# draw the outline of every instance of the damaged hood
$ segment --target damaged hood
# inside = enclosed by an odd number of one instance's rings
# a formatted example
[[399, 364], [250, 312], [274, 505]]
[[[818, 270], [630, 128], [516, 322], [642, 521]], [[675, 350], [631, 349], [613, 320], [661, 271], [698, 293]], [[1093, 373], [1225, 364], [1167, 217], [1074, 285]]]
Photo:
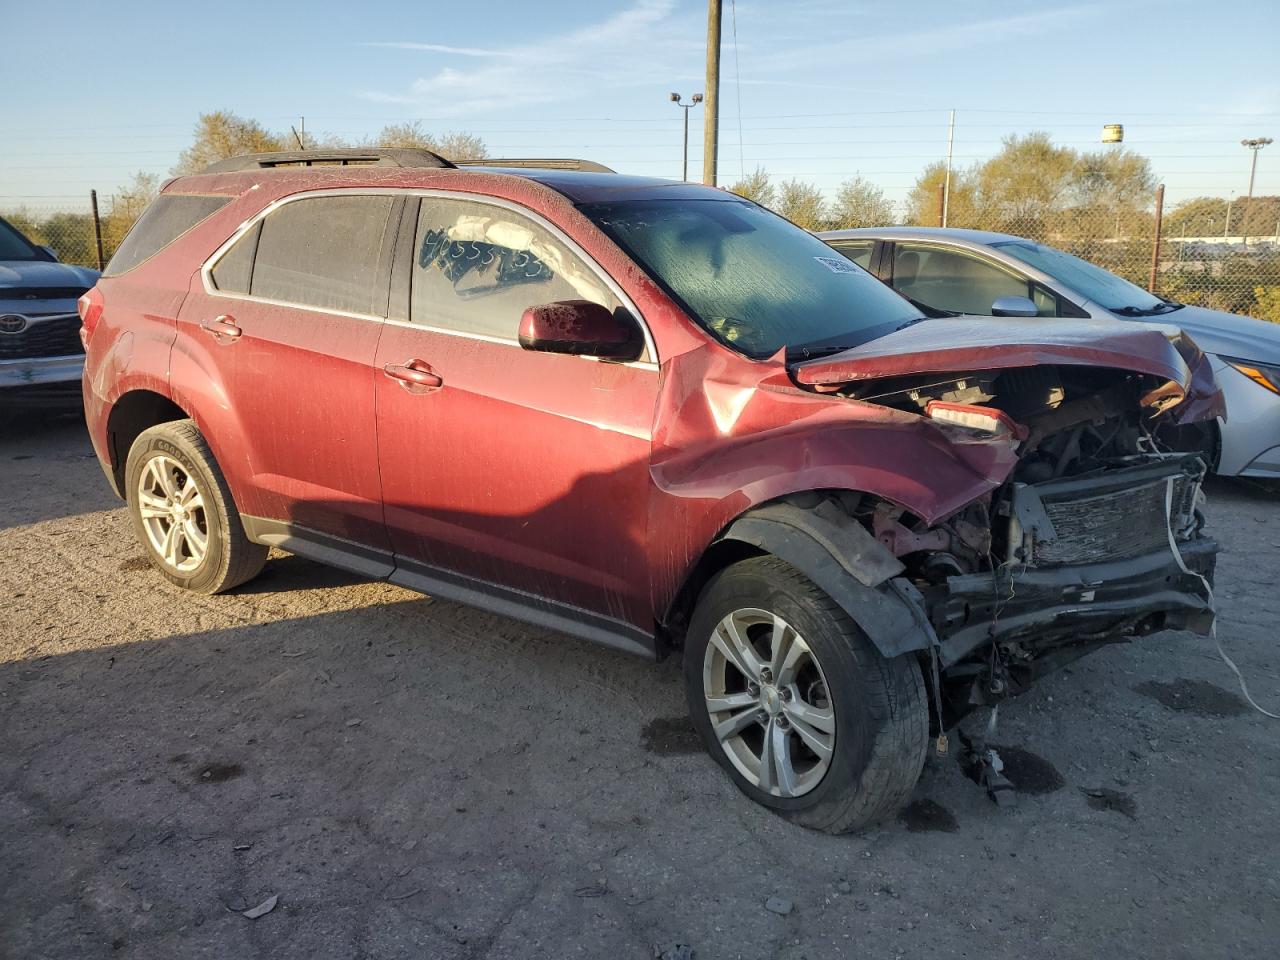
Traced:
[[1225, 415], [1225, 404], [1205, 353], [1177, 327], [1163, 324], [1089, 320], [1033, 318], [998, 318], [961, 316], [925, 320], [836, 355], [792, 364], [791, 371], [797, 382], [808, 387], [835, 386], [855, 382], [930, 373], [960, 373], [1048, 365], [1087, 366], [1126, 370], [1159, 378], [1163, 383], [1144, 398], [1144, 403], [1172, 412], [1177, 423], [1193, 422]]

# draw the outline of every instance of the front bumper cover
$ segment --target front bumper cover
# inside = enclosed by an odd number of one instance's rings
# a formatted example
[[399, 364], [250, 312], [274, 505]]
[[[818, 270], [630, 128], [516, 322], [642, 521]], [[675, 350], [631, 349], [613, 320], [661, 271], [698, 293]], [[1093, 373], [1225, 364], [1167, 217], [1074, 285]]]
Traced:
[[61, 404], [80, 400], [80, 383], [85, 360], [83, 355], [30, 358], [0, 361], [0, 403], [31, 405], [47, 402]]
[[1179, 545], [1181, 563], [1169, 551], [1123, 560], [1093, 564], [1040, 568], [1002, 567], [998, 574], [983, 573], [948, 578], [945, 598], [931, 605], [930, 614], [941, 641], [941, 660], [944, 667], [955, 663], [986, 642], [1028, 641], [1040, 649], [1062, 643], [1116, 640], [1158, 629], [1185, 629], [1208, 635], [1215, 617], [1210, 589], [1218, 547], [1214, 540], [1201, 537]]

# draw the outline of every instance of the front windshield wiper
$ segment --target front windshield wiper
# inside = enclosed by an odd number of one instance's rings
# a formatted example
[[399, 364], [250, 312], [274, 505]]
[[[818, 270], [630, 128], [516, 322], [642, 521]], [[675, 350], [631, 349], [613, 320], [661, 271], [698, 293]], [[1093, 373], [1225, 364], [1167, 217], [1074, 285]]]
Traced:
[[1142, 308], [1129, 305], [1111, 308], [1111, 312], [1119, 315], [1133, 317], [1145, 317], [1162, 315], [1182, 308], [1186, 305], [1172, 301], [1164, 301], [1150, 308]]
[[789, 360], [809, 360], [841, 353], [855, 348], [859, 344], [831, 344], [831, 345], [787, 347], [787, 356]]

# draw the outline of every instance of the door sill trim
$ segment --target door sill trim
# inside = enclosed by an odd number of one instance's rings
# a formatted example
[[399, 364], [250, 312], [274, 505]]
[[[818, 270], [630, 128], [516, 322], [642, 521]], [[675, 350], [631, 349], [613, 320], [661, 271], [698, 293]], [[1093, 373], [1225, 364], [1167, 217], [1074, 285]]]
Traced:
[[489, 611], [626, 652], [652, 658], [656, 656], [655, 636], [632, 624], [568, 604], [462, 575], [285, 521], [242, 515], [241, 519], [248, 539], [377, 580], [383, 580], [418, 592]]

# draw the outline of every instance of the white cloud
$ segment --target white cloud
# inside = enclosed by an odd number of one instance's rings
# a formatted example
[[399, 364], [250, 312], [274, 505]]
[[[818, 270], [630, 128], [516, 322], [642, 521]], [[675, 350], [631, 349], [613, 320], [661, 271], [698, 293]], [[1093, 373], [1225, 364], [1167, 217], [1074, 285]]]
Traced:
[[488, 49], [410, 42], [376, 42], [371, 45], [462, 57], [482, 61], [471, 67], [446, 66], [414, 81], [406, 91], [367, 91], [361, 96], [375, 102], [429, 107], [433, 117], [472, 115], [481, 111], [571, 100], [585, 96], [598, 96], [603, 90], [667, 84], [700, 68], [704, 43], [697, 18], [674, 14], [675, 0], [639, 0], [631, 6], [603, 20], [559, 35], [548, 36], [531, 43]]
[[469, 47], [460, 47], [440, 44], [400, 41], [392, 42], [368, 42], [360, 45], [364, 46], [419, 51], [434, 52], [469, 57], [498, 57], [506, 55], [506, 51], [490, 49]]

